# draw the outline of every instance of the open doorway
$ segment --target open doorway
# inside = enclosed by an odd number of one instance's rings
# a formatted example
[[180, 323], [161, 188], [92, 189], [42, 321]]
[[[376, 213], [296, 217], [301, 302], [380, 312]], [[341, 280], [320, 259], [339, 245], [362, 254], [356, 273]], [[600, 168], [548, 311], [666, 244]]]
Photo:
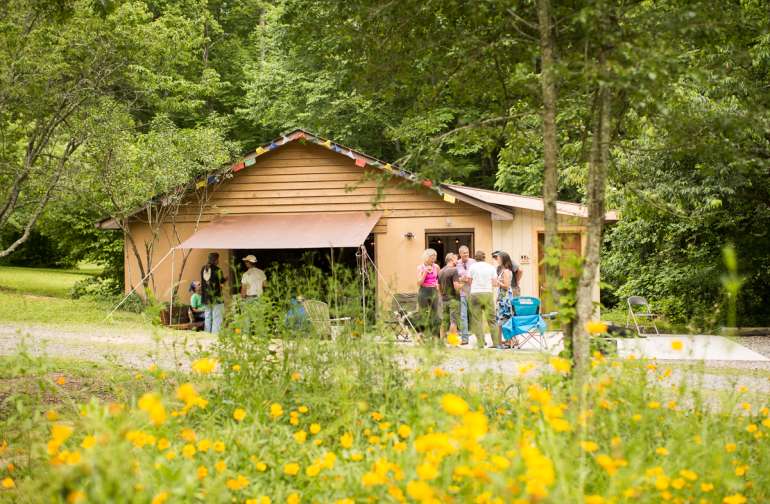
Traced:
[[451, 229], [447, 230], [426, 230], [425, 235], [426, 248], [431, 248], [437, 251], [437, 263], [443, 268], [446, 254], [451, 252], [457, 254], [461, 246], [467, 246], [470, 250], [471, 258], [474, 253], [474, 233], [473, 229]]
[[[257, 260], [257, 266], [267, 274], [266, 293], [271, 294], [271, 299], [281, 307], [300, 297], [322, 301], [328, 304], [332, 315], [336, 317], [359, 316], [361, 309], [361, 288], [365, 289], [367, 312], [375, 308], [376, 276], [370, 270], [372, 265], [367, 258], [362, 256], [359, 248], [346, 247], [342, 248], [278, 249], [236, 249], [230, 251], [231, 262], [229, 269], [231, 294], [236, 295], [240, 292], [240, 279], [246, 269], [242, 259], [248, 255], [254, 255]], [[374, 235], [370, 234], [364, 242], [366, 252], [372, 261], [376, 261], [376, 253], [374, 243]], [[365, 282], [361, 283], [361, 271], [362, 263], [366, 267]], [[366, 313], [370, 320], [373, 315]]]

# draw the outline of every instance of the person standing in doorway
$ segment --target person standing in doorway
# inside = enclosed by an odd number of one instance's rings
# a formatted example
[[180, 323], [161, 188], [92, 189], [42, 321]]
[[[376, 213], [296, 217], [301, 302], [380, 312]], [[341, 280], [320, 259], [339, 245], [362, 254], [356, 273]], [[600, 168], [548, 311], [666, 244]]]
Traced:
[[468, 247], [464, 245], [458, 249], [459, 259], [457, 262], [457, 270], [463, 285], [460, 291], [460, 328], [462, 344], [467, 344], [469, 337], [469, 321], [472, 317], [472, 313], [470, 313], [468, 304], [472, 280], [469, 270], [475, 260], [470, 257], [470, 251]]
[[439, 268], [436, 263], [437, 253], [434, 249], [429, 248], [424, 251], [422, 255], [422, 262], [418, 267], [417, 273], [418, 283], [418, 303], [423, 331], [426, 335], [435, 337], [437, 328], [439, 323], [439, 315], [438, 276]]
[[483, 251], [476, 251], [474, 264], [469, 268], [469, 274], [472, 280], [470, 285], [469, 304], [471, 314], [470, 318], [472, 333], [476, 336], [478, 348], [485, 348], [485, 336], [484, 325], [485, 321], [495, 347], [501, 344], [496, 325], [494, 299], [494, 292], [493, 281], [497, 275], [496, 268], [485, 261], [486, 256]]
[[218, 267], [219, 255], [216, 251], [209, 254], [207, 263], [201, 270], [201, 283], [202, 299], [205, 306], [204, 310], [204, 330], [215, 334], [218, 333], [222, 326], [224, 311], [224, 299], [222, 290], [222, 286], [227, 280], [219, 266]]
[[445, 340], [448, 326], [448, 333], [457, 333], [457, 324], [459, 316], [460, 298], [460, 291], [463, 286], [456, 267], [457, 261], [457, 257], [452, 253], [448, 253], [445, 258], [445, 266], [440, 270], [438, 278], [438, 286], [441, 297], [441, 316], [440, 337]]
[[257, 258], [253, 255], [248, 255], [242, 259], [247, 269], [242, 277], [241, 284], [241, 296], [245, 299], [255, 299], [259, 297], [263, 294], [264, 287], [267, 281], [267, 277], [263, 270], [257, 268]]

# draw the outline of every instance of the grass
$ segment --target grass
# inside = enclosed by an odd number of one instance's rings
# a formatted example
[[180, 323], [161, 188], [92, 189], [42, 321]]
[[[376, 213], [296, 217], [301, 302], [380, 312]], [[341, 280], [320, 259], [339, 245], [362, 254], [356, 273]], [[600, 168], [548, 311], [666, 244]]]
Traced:
[[146, 319], [141, 315], [116, 310], [108, 322], [105, 318], [112, 308], [112, 304], [88, 300], [74, 300], [69, 298], [69, 292], [74, 283], [99, 272], [99, 266], [85, 264], [70, 270], [0, 266], [0, 321], [7, 322], [82, 325], [102, 325], [106, 323], [124, 325], [138, 325], [146, 323]]
[[0, 292], [0, 321], [7, 322], [82, 325], [125, 324], [137, 325], [146, 323], [144, 315], [117, 311], [106, 321], [106, 317], [112, 307], [106, 303], [84, 300], [76, 300], [17, 293], [6, 292]]
[[84, 270], [76, 269], [70, 270], [0, 266], [0, 290], [33, 295], [65, 298], [69, 296], [70, 289], [76, 282], [87, 278], [92, 275], [95, 270], [93, 268]]

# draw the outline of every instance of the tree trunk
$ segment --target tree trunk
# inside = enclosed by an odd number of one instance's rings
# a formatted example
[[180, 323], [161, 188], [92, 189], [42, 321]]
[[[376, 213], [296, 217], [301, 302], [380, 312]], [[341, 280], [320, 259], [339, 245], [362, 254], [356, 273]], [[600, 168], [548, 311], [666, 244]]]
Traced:
[[597, 96], [597, 103], [591, 145], [587, 186], [587, 204], [588, 208], [587, 229], [587, 239], [583, 267], [577, 290], [575, 325], [573, 329], [574, 337], [575, 376], [578, 383], [582, 383], [590, 370], [590, 335], [584, 326], [594, 315], [593, 288], [598, 279], [604, 218], [606, 175], [609, 159], [610, 125], [610, 110], [611, 100], [607, 77], [606, 58], [603, 50], [600, 50], [598, 59], [600, 78]]
[[558, 190], [558, 166], [559, 148], [556, 129], [557, 94], [554, 63], [554, 44], [550, 0], [537, 0], [541, 55], [541, 73], [540, 77], [543, 103], [543, 151], [544, 159], [543, 182], [544, 218], [545, 236], [544, 245], [545, 249], [544, 264], [546, 290], [542, 294], [546, 305], [558, 308], [559, 296], [558, 281], [560, 276], [559, 265], [560, 249], [556, 203]]

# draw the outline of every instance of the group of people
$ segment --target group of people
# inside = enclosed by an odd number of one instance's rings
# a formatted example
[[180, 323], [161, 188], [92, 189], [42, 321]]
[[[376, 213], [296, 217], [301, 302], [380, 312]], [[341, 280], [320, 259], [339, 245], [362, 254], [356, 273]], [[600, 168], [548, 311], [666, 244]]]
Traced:
[[[213, 252], [209, 254], [207, 263], [201, 268], [200, 281], [193, 281], [189, 288], [191, 293], [190, 308], [192, 322], [204, 321], [204, 331], [214, 333], [218, 333], [221, 328], [224, 317], [224, 302], [223, 287], [228, 280], [219, 266], [219, 253]], [[242, 259], [246, 269], [241, 278], [240, 287], [240, 297], [247, 302], [259, 298], [262, 294], [268, 278], [262, 269], [257, 268], [257, 258], [253, 255], [247, 255]]]
[[434, 249], [425, 249], [421, 263], [418, 267], [418, 301], [424, 333], [434, 336], [438, 335], [443, 339], [449, 334], [460, 334], [462, 344], [468, 344], [471, 332], [475, 335], [479, 348], [486, 347], [484, 323], [488, 325], [494, 348], [503, 349], [517, 346], [515, 339], [504, 341], [502, 335], [502, 327], [513, 315], [510, 299], [520, 295], [519, 287], [522, 271], [505, 251], [494, 251], [491, 258], [496, 262], [495, 266], [487, 262], [485, 252], [477, 251], [471, 259], [469, 247], [461, 246], [457, 254], [447, 253], [444, 268], [439, 268], [437, 253]]

